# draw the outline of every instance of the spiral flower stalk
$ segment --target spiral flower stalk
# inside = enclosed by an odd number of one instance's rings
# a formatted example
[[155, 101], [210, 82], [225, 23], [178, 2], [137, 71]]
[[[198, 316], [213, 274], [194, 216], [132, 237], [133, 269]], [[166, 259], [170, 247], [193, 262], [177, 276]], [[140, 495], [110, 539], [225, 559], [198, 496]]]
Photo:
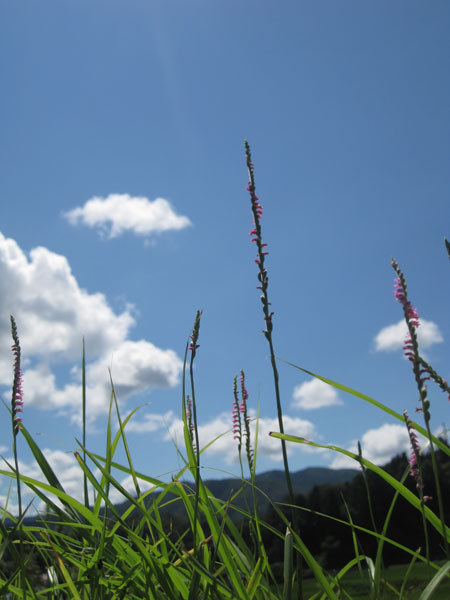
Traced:
[[421, 405], [418, 410], [423, 412], [425, 423], [429, 425], [430, 417], [430, 403], [428, 397], [426, 381], [430, 378], [427, 371], [421, 368], [421, 364], [418, 345], [417, 330], [420, 324], [417, 311], [408, 299], [406, 281], [404, 275], [396, 261], [392, 259], [391, 263], [397, 275], [394, 286], [394, 295], [396, 299], [402, 306], [405, 319], [408, 329], [408, 333], [403, 348], [405, 355], [411, 363], [419, 392], [419, 397]]
[[14, 357], [14, 374], [11, 405], [14, 437], [18, 434], [22, 423], [21, 413], [23, 413], [23, 380], [21, 368], [21, 349], [16, 325], [13, 315], [10, 316], [11, 326], [11, 333], [14, 343], [11, 347]]

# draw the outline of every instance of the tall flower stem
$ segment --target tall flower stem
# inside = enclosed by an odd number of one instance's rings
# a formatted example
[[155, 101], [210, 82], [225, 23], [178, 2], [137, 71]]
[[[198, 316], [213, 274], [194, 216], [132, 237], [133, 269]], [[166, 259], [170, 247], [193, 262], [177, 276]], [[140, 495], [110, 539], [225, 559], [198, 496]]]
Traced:
[[[283, 435], [284, 431], [283, 417], [279, 384], [279, 376], [277, 368], [272, 336], [273, 324], [272, 322], [273, 312], [270, 312], [270, 303], [268, 297], [268, 283], [269, 279], [264, 264], [268, 252], [264, 249], [268, 246], [262, 241], [260, 220], [262, 216], [262, 207], [255, 192], [254, 166], [252, 162], [250, 147], [248, 141], [245, 140], [246, 163], [249, 175], [249, 181], [247, 189], [250, 194], [254, 227], [250, 234], [257, 247], [257, 255], [255, 262], [258, 267], [258, 278], [259, 284], [258, 288], [261, 292], [261, 300], [266, 326], [263, 332], [268, 342], [272, 369], [273, 373], [279, 430]], [[291, 505], [294, 506], [295, 500], [290, 473], [285, 440], [281, 440], [282, 453], [286, 482]], [[299, 561], [297, 571], [299, 579], [299, 598], [302, 599], [301, 564]], [[297, 534], [298, 532], [298, 520], [296, 511], [292, 507], [292, 522]]]
[[19, 467], [17, 447], [17, 438], [22, 422], [20, 415], [23, 411], [23, 397], [22, 382], [21, 359], [21, 350], [16, 323], [14, 317], [10, 314], [11, 332], [14, 344], [11, 346], [14, 356], [14, 373], [11, 404], [13, 452], [16, 478], [18, 506], [18, 516], [20, 524], [19, 531], [20, 559], [22, 563], [21, 576], [21, 580], [23, 599], [26, 600], [26, 566], [24, 561], [23, 540], [23, 526], [22, 519], [23, 515], [22, 506], [21, 487]]
[[442, 526], [442, 532], [445, 550], [447, 558], [450, 558], [450, 551], [446, 533], [445, 516], [439, 479], [439, 472], [434, 445], [432, 441], [432, 436], [430, 424], [431, 417], [430, 412], [430, 402], [428, 398], [427, 386], [425, 383], [429, 378], [429, 374], [427, 370], [423, 368], [419, 352], [417, 333], [417, 328], [419, 325], [419, 318], [416, 310], [408, 299], [406, 280], [396, 260], [392, 259], [392, 266], [397, 275], [394, 291], [395, 298], [402, 306], [408, 330], [408, 335], [404, 345], [405, 356], [410, 360], [418, 389], [421, 406], [420, 410], [423, 414], [427, 435], [430, 445], [430, 451], [435, 482], [439, 513]]
[[199, 336], [200, 323], [202, 311], [198, 309], [196, 316], [191, 336], [190, 337], [191, 341], [188, 348], [191, 353], [189, 367], [191, 387], [192, 417], [192, 421], [194, 433], [195, 445], [195, 484], [196, 488], [195, 493], [194, 518], [194, 529], [193, 536], [195, 549], [197, 546], [197, 521], [199, 497], [200, 477], [200, 448], [198, 432], [196, 401], [194, 382], [193, 366], [197, 348], [200, 346], [197, 343]]
[[14, 355], [14, 375], [12, 391], [11, 409], [12, 421], [13, 445], [13, 452], [16, 475], [19, 520], [22, 516], [22, 504], [20, 478], [17, 448], [17, 437], [21, 424], [22, 420], [18, 413], [22, 413], [23, 401], [21, 362], [21, 349], [16, 325], [13, 315], [10, 316], [11, 328], [11, 333], [13, 340], [12, 350]]

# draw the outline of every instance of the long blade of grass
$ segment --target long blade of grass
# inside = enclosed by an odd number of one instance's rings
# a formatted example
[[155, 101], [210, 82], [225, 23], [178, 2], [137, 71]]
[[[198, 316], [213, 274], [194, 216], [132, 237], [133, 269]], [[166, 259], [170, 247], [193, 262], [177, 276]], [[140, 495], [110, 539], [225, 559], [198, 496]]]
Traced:
[[[116, 464], [112, 460], [116, 450], [119, 442], [121, 438], [121, 429], [119, 429], [114, 438], [112, 442], [107, 442], [106, 457], [101, 460], [107, 465], [109, 465], [109, 469]], [[138, 406], [132, 411], [131, 411], [122, 424], [122, 428], [125, 428], [127, 424], [137, 411], [141, 409], [144, 406]], [[98, 516], [101, 504], [101, 499], [97, 498], [96, 499], [93, 510]], [[111, 413], [111, 409], [112, 395], [111, 398], [109, 416]], [[83, 450], [84, 453], [86, 449], [82, 446], [80, 446]], [[105, 482], [101, 483], [104, 487]], [[99, 458], [96, 454], [96, 458]]]
[[54, 546], [51, 540], [50, 536], [48, 536], [48, 541], [53, 551], [56, 561], [61, 572], [63, 576], [72, 595], [72, 598], [76, 600], [82, 600], [67, 569], [64, 564], [62, 560]]
[[[403, 600], [405, 590], [408, 579], [417, 559], [417, 557], [413, 556], [409, 564], [403, 579], [402, 584], [399, 595], [399, 600]], [[420, 548], [418, 548], [417, 552], [420, 552]]]
[[[416, 496], [407, 488], [384, 470], [366, 459], [348, 450], [332, 445], [319, 444], [301, 437], [274, 432], [270, 432], [270, 436], [277, 438], [281, 436], [287, 441], [309, 445], [317, 448], [321, 448], [335, 451], [351, 458], [363, 464], [372, 471], [378, 475], [388, 483], [393, 489], [398, 491], [410, 504], [419, 510], [422, 510], [420, 499]], [[425, 516], [432, 526], [442, 535], [442, 527], [441, 520], [425, 505], [424, 510]], [[445, 532], [448, 540], [450, 538], [450, 529], [445, 525]]]
[[[376, 599], [380, 595], [381, 573], [383, 564], [382, 561], [382, 555], [384, 544], [383, 540], [380, 538], [377, 548], [375, 563], [375, 575], [374, 579], [375, 595]], [[385, 536], [388, 528], [393, 511], [399, 495], [399, 491], [395, 490], [394, 496], [387, 512], [381, 533]], [[405, 470], [400, 480], [400, 484], [403, 485], [409, 474], [409, 465]]]
[[[91, 525], [95, 524], [99, 531], [101, 531], [102, 523], [89, 509], [72, 497], [61, 490], [50, 485], [22, 474], [20, 476], [21, 481], [34, 490], [39, 490], [41, 489], [56, 496], [62, 503], [71, 509], [78, 516], [74, 524], [79, 527], [83, 524], [80, 521], [80, 516], [85, 518]], [[1, 475], [11, 478], [15, 478], [14, 474], [8, 471], [0, 470], [0, 475]], [[48, 504], [55, 504], [43, 494], [39, 496]]]
[[429, 600], [432, 596], [438, 587], [441, 582], [450, 570], [450, 561], [447, 561], [439, 570], [432, 579], [423, 591], [418, 600]]
[[[357, 564], [359, 566], [361, 561], [366, 559], [366, 557], [362, 555], [358, 555], [358, 556], [348, 562], [337, 574], [333, 579], [331, 586], [339, 585], [341, 580], [346, 573]], [[326, 594], [322, 594], [319, 600], [327, 600]]]
[[[355, 558], [359, 558], [361, 556], [359, 550], [359, 541], [356, 534], [355, 528], [349, 507], [342, 493], [342, 498], [344, 505], [348, 518], [348, 523], [351, 528], [352, 540], [355, 554]], [[363, 573], [360, 561], [358, 561], [357, 564], [358, 570], [362, 579]]]
[[[434, 570], [439, 570], [439, 565], [430, 561], [429, 563], [426, 558], [415, 551], [391, 539], [371, 530], [355, 524], [352, 525], [348, 522], [333, 516], [328, 515], [314, 510], [303, 507], [296, 507], [300, 510], [308, 512], [313, 514], [336, 522], [346, 526], [351, 526], [361, 532], [383, 540], [383, 542], [392, 545], [419, 560], [431, 566]], [[276, 535], [281, 538], [283, 535], [263, 522], [264, 527]], [[284, 506], [284, 503], [280, 503], [279, 506]]]
[[[335, 388], [350, 394], [363, 400], [375, 406], [403, 423], [404, 423], [404, 416], [378, 401], [349, 387], [322, 376], [301, 367], [285, 360], [279, 358], [277, 359], [291, 366], [330, 385]], [[446, 454], [450, 457], [450, 448], [438, 438], [432, 435], [430, 436], [434, 444]], [[428, 434], [427, 430], [415, 422], [411, 421], [415, 429], [428, 439]]]
[[[68, 497], [62, 485], [48, 462], [40, 449], [24, 426], [22, 424], [21, 429], [22, 436], [24, 436], [31, 451], [41, 471], [52, 488], [60, 490], [63, 493], [60, 499], [62, 503], [69, 512], [75, 521], [79, 520], [79, 516], [77, 512], [73, 510], [72, 504], [66, 502], [64, 498]], [[21, 478], [23, 482], [22, 476]]]

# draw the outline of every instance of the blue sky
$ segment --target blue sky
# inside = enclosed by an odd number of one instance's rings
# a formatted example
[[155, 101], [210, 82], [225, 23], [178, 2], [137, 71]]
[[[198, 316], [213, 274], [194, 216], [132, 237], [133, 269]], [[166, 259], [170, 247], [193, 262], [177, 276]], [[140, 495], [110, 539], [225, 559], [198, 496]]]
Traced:
[[[258, 195], [264, 208], [263, 236], [268, 245], [269, 294], [274, 312], [274, 342], [277, 356], [355, 388], [413, 417], [418, 398], [409, 363], [402, 356], [401, 308], [393, 297], [392, 255], [407, 275], [411, 299], [419, 312], [424, 353], [443, 377], [450, 377], [448, 363], [450, 270], [442, 238], [450, 236], [449, 207], [450, 5], [445, 1], [314, 2], [249, 0], [146, 1], [74, 0], [25, 3], [7, 0], [0, 7], [1, 96], [0, 263], [2, 286], [0, 301], [0, 380], [5, 401], [10, 399], [12, 365], [9, 313], [16, 317], [24, 359], [24, 423], [44, 449], [70, 492], [79, 494], [79, 477], [71, 453], [79, 436], [81, 339], [85, 335], [88, 361], [88, 448], [103, 453], [111, 367], [123, 415], [147, 402], [129, 426], [129, 442], [137, 469], [168, 479], [180, 463], [172, 439], [180, 439], [182, 355], [197, 309], [204, 309], [195, 372], [201, 443], [231, 427], [233, 376], [245, 369], [250, 408], [261, 413], [258, 471], [282, 467], [279, 444], [266, 435], [275, 426], [276, 410], [254, 263], [254, 248], [248, 234], [252, 227], [243, 144], [247, 138], [252, 146]], [[293, 368], [279, 363], [286, 431], [350, 449], [359, 438], [366, 456], [380, 463], [409, 446], [403, 426], [357, 399], [316, 384]], [[235, 442], [228, 433], [204, 456], [204, 478], [239, 472]], [[291, 447], [291, 470], [313, 465], [345, 466], [332, 454]], [[439, 390], [430, 389], [434, 431], [448, 421], [449, 402]], [[1, 425], [3, 456], [12, 456], [7, 411]], [[21, 442], [22, 470], [34, 475], [36, 468]]]

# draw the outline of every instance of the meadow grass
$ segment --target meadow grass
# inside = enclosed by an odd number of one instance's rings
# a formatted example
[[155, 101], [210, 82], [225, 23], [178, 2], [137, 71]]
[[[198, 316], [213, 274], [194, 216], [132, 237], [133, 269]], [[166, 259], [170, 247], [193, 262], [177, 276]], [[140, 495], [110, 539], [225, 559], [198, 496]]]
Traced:
[[[169, 483], [135, 470], [127, 439], [127, 424], [138, 409], [121, 418], [112, 380], [104, 454], [93, 454], [86, 446], [86, 386], [84, 344], [82, 358], [82, 433], [75, 456], [83, 475], [83, 499], [79, 501], [68, 494], [21, 419], [23, 403], [20, 342], [16, 323], [11, 316], [14, 359], [14, 377], [11, 407], [13, 462], [6, 462], [0, 473], [16, 490], [19, 514], [12, 514], [6, 501], [0, 523], [0, 598], [101, 600], [184, 599], [302, 600], [379, 599], [421, 600], [450, 598], [450, 531], [445, 522], [437, 452], [450, 458], [450, 447], [431, 432], [427, 382], [431, 381], [450, 394], [449, 387], [420, 354], [416, 331], [420, 324], [417, 313], [408, 298], [405, 278], [396, 261], [392, 261], [396, 276], [395, 292], [409, 329], [404, 351], [411, 364], [420, 395], [423, 426], [360, 392], [294, 364], [290, 365], [371, 405], [403, 423], [411, 438], [412, 454], [402, 478], [396, 478], [363, 456], [332, 445], [321, 444], [285, 433], [273, 336], [265, 259], [267, 252], [261, 229], [262, 209], [255, 192], [255, 181], [249, 146], [246, 142], [246, 158], [249, 171], [249, 190], [254, 224], [251, 236], [257, 247], [257, 276], [265, 324], [264, 335], [269, 347], [274, 383], [279, 430], [270, 434], [281, 443], [288, 495], [285, 504], [270, 503], [283, 528], [276, 528], [259, 514], [255, 481], [258, 435], [251, 440], [244, 373], [234, 379], [233, 433], [241, 467], [241, 488], [226, 500], [214, 497], [201, 477], [201, 456], [209, 446], [200, 447], [195, 389], [194, 368], [200, 334], [201, 312], [197, 313], [190, 338], [186, 344], [182, 380], [181, 411], [184, 427], [184, 449], [178, 449], [183, 466]], [[372, 531], [354, 520], [346, 504], [346, 519], [323, 515], [347, 528], [354, 542], [354, 556], [338, 572], [325, 569], [320, 559], [307, 548], [298, 525], [302, 507], [295, 504], [286, 448], [294, 442], [328, 449], [354, 459], [364, 474], [373, 473], [393, 489], [393, 496], [381, 527], [377, 528], [372, 514]], [[390, 518], [400, 497], [421, 515], [426, 548], [407, 548], [389, 537]], [[432, 511], [423, 488], [421, 456], [415, 431], [429, 439], [437, 500], [437, 512]], [[42, 474], [37, 480], [19, 472], [18, 441], [27, 444]], [[31, 525], [25, 520], [30, 506], [22, 506], [21, 487], [26, 486], [45, 508]], [[175, 531], [163, 514], [166, 507], [175, 503], [183, 506], [186, 524], [183, 531]], [[405, 565], [384, 567], [383, 552], [389, 544], [403, 550]], [[282, 563], [271, 565], [268, 540], [278, 540], [283, 546]], [[369, 556], [362, 551], [359, 536], [363, 533], [374, 538], [376, 551]], [[436, 550], [429, 545], [430, 531], [440, 536], [441, 561], [435, 560]], [[125, 476], [131, 476], [135, 492], [130, 493], [119, 482]], [[239, 512], [248, 527], [248, 536], [230, 514]], [[246, 486], [252, 494], [245, 494], [245, 508], [238, 508], [235, 502]], [[123, 510], [110, 499], [112, 490], [127, 502]], [[119, 446], [125, 450], [126, 461], [122, 465], [114, 459]], [[412, 476], [417, 486], [412, 491], [405, 481]], [[188, 486], [182, 479], [189, 474], [196, 484]], [[370, 492], [365, 478], [371, 512]]]

